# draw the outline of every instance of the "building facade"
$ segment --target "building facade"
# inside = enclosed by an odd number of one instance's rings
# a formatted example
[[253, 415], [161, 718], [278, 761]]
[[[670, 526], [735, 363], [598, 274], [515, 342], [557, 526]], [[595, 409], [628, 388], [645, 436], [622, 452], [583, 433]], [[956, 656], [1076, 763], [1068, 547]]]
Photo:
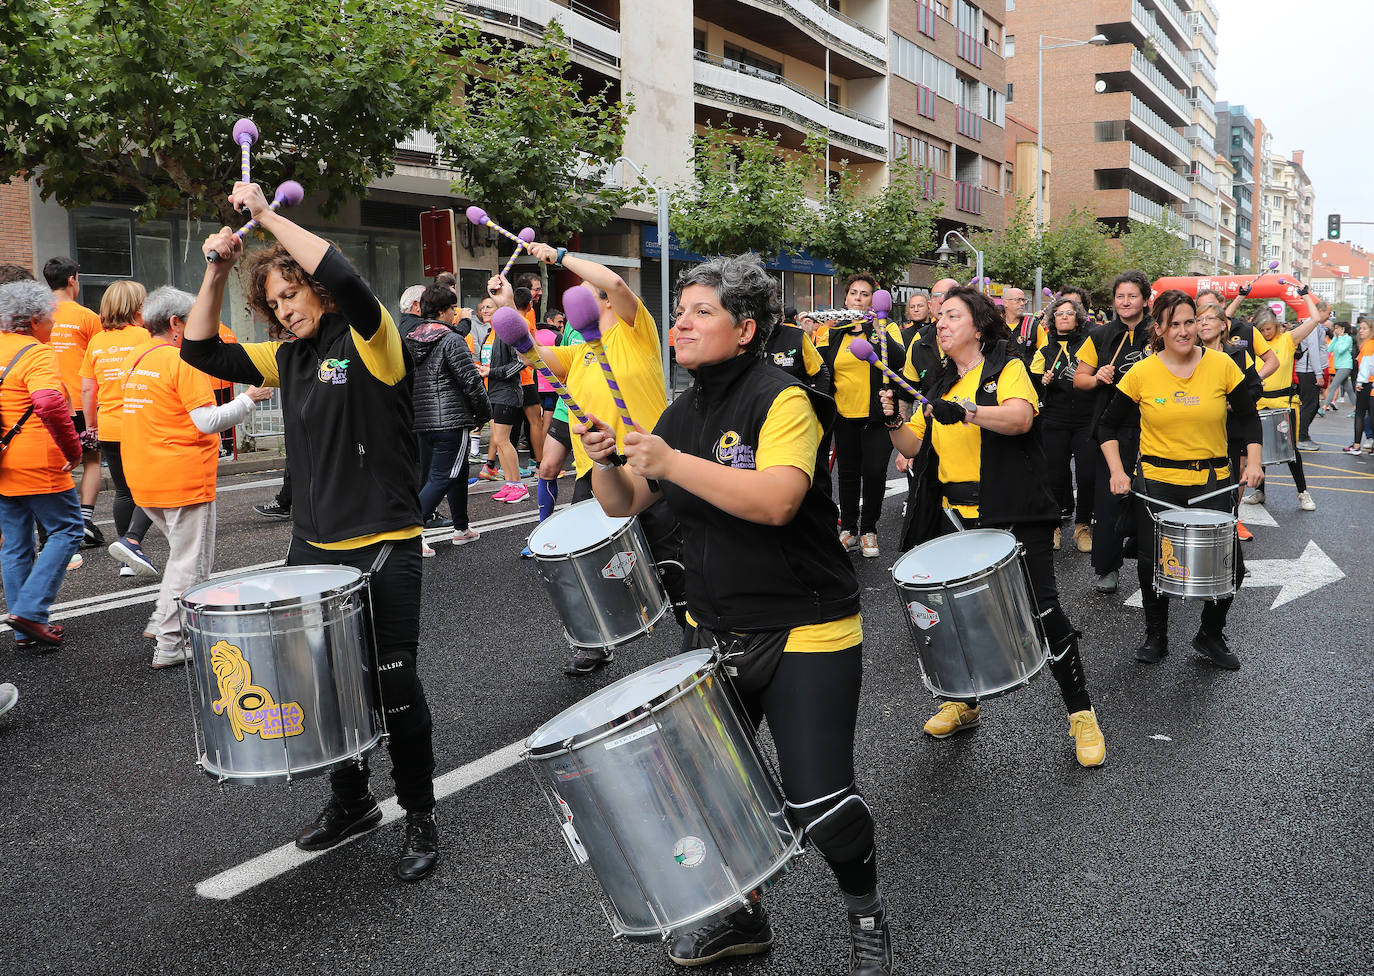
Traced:
[[1193, 73], [1188, 97], [1193, 117], [1187, 130], [1191, 161], [1189, 175], [1190, 199], [1183, 212], [1192, 249], [1189, 267], [1194, 274], [1215, 273], [1219, 268], [1221, 187], [1216, 170], [1216, 104], [1218, 44], [1218, 13], [1212, 0], [1193, 0], [1186, 18], [1191, 34], [1191, 47], [1186, 54]]
[[1311, 253], [1310, 283], [1313, 293], [1333, 306], [1343, 303], [1351, 307], [1350, 321], [1355, 321], [1360, 314], [1366, 314], [1374, 310], [1374, 255], [1357, 246], [1347, 242], [1321, 240], [1316, 243]]
[[1228, 160], [1234, 172], [1231, 187], [1236, 206], [1233, 226], [1237, 259], [1237, 271], [1243, 273], [1257, 267], [1258, 261], [1254, 228], [1256, 220], [1256, 182], [1259, 178], [1256, 166], [1256, 132], [1263, 134], [1263, 126], [1250, 116], [1244, 106], [1219, 101], [1216, 106], [1216, 130], [1214, 146], [1216, 154]]

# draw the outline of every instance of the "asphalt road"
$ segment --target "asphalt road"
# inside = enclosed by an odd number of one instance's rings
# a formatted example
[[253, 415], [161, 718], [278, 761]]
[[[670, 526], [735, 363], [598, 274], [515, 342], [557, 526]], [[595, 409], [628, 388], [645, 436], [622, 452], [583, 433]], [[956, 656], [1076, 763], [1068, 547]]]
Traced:
[[[1088, 771], [1076, 766], [1059, 695], [1050, 677], [986, 705], [980, 729], [939, 743], [919, 733], [933, 701], [921, 685], [890, 577], [896, 551], [856, 561], [864, 591], [866, 674], [857, 751], [861, 785], [878, 818], [880, 872], [893, 919], [900, 973], [1229, 974], [1372, 973], [1374, 683], [1370, 675], [1374, 460], [1343, 456], [1348, 419], [1317, 421], [1322, 453], [1303, 456], [1319, 511], [1300, 513], [1287, 472], [1273, 471], [1264, 513], [1246, 506], [1256, 573], [1236, 601], [1228, 633], [1245, 666], [1235, 674], [1211, 669], [1188, 650], [1198, 607], [1173, 607], [1171, 656], [1157, 668], [1132, 661], [1143, 627], [1129, 581], [1111, 598], [1093, 593], [1087, 556], [1061, 551], [1056, 566], [1067, 611], [1083, 632], [1088, 682], [1109, 744], [1106, 766]], [[474, 489], [471, 513], [483, 539], [462, 549], [443, 544], [426, 564], [421, 668], [435, 720], [436, 750], [447, 793], [438, 806], [446, 860], [427, 883], [402, 887], [389, 873], [402, 831], [394, 821], [348, 845], [300, 862], [263, 860], [315, 815], [327, 789], [321, 779], [280, 786], [215, 785], [195, 767], [185, 670], [150, 671], [151, 642], [139, 637], [153, 595], [97, 549], [66, 581], [57, 614], [71, 635], [59, 653], [4, 650], [0, 678], [20, 685], [21, 703], [0, 722], [0, 963], [6, 973], [275, 973], [650, 974], [674, 972], [660, 945], [613, 942], [590, 873], [574, 864], [529, 770], [506, 749], [591, 690], [676, 650], [672, 623], [624, 649], [613, 666], [590, 680], [563, 677], [561, 628], [532, 566], [515, 555], [533, 523], [534, 502], [505, 506]], [[811, 853], [767, 897], [778, 940], [768, 957], [714, 968], [729, 973], [842, 973], [848, 951], [843, 909], [823, 862]], [[276, 490], [274, 474], [226, 477], [219, 501], [217, 572], [269, 563], [284, 556], [289, 528], [251, 513]], [[896, 534], [900, 498], [891, 497], [879, 534]], [[378, 796], [391, 796], [386, 758], [375, 761]], [[150, 536], [148, 551], [161, 564], [166, 545]]]

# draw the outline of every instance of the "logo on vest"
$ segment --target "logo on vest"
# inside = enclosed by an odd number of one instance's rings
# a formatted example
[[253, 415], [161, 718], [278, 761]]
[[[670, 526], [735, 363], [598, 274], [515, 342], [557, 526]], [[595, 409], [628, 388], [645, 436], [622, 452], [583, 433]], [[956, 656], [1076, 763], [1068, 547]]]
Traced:
[[755, 468], [755, 450], [753, 446], [743, 444], [741, 436], [738, 432], [731, 430], [722, 434], [715, 447], [714, 454], [715, 458], [719, 463], [733, 467], [751, 470]]
[[774, 364], [780, 367], [788, 367], [795, 364], [795, 357], [796, 349], [783, 352], [776, 352], [772, 354]]
[[336, 385], [342, 385], [347, 383], [347, 375], [346, 371], [350, 364], [350, 359], [335, 359], [331, 358], [321, 362], [318, 372], [319, 382]]
[[997, 380], [993, 379], [984, 385], [982, 389], [986, 393], [995, 393], [998, 387]]

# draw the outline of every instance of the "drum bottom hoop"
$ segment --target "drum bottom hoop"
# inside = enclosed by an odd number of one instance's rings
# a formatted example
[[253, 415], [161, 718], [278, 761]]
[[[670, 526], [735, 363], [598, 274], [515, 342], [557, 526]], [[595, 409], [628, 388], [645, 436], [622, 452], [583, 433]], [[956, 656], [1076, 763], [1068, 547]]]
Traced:
[[651, 632], [668, 612], [671, 607], [671, 602], [665, 599], [664, 604], [653, 618], [629, 635], [618, 638], [610, 643], [600, 642], [582, 642], [575, 640], [564, 628], [564, 639], [575, 649], [610, 650], [617, 649], [630, 643]]
[[360, 763], [381, 741], [383, 733], [377, 732], [358, 752], [347, 756], [300, 767], [293, 766], [289, 774], [284, 770], [278, 772], [256, 771], [249, 774], [226, 772], [216, 767], [206, 754], [202, 754], [197, 763], [205, 774], [218, 782], [230, 782], [247, 785], [259, 785], [285, 783], [300, 779], [311, 778], [325, 774], [347, 765]]
[[1002, 696], [1026, 686], [1044, 670], [1049, 658], [1048, 650], [1043, 648], [1044, 652], [1036, 666], [1022, 678], [997, 687], [972, 698], [961, 692], [947, 692], [935, 686], [922, 668], [922, 683], [936, 700], [943, 700], [967, 702], [977, 702]]
[[1161, 579], [1157, 572], [1154, 579], [1154, 586], [1157, 593], [1178, 599], [1203, 601], [1221, 599], [1235, 595], [1237, 591], [1232, 574], [1230, 578], [1223, 580], [1218, 579], [1179, 581]]
[[[637, 942], [665, 941], [679, 933], [691, 931], [709, 922], [729, 914], [741, 907], [742, 903], [739, 896], [724, 899], [683, 919], [674, 921], [667, 929], [655, 928], [632, 929], [625, 926], [613, 910], [609, 911], [616, 938]], [[766, 890], [792, 870], [793, 862], [801, 851], [802, 840], [794, 836], [790, 844], [779, 860], [760, 876], [744, 881], [742, 894]]]

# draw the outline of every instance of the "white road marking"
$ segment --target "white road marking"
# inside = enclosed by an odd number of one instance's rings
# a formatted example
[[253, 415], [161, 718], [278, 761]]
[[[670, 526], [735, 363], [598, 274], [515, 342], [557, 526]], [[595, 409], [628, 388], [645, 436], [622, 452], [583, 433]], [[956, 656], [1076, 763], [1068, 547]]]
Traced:
[[1153, 734], [1149, 737], [1153, 740], [1165, 742], [1169, 742], [1173, 741], [1170, 737], [1162, 734]]
[[[301, 866], [331, 851], [339, 849], [365, 835], [359, 834], [327, 850], [310, 852], [302, 851], [290, 842], [196, 884], [196, 893], [201, 897], [220, 900], [229, 900], [260, 884]], [[436, 778], [434, 784], [436, 800], [441, 800], [468, 787], [509, 768], [519, 761], [523, 745], [521, 740]], [[402, 818], [404, 813], [393, 796], [380, 804], [383, 814], [381, 826]]]
[[1278, 527], [1278, 523], [1267, 509], [1264, 504], [1241, 504], [1238, 513], [1239, 520], [1248, 527], [1259, 526]]
[[[1281, 588], [1270, 609], [1275, 609], [1347, 576], [1314, 541], [1310, 541], [1301, 556], [1294, 559], [1246, 559], [1247, 574], [1242, 585], [1247, 588], [1274, 587]], [[1124, 606], [1139, 608], [1143, 606], [1141, 591], [1137, 591], [1124, 602]]]

